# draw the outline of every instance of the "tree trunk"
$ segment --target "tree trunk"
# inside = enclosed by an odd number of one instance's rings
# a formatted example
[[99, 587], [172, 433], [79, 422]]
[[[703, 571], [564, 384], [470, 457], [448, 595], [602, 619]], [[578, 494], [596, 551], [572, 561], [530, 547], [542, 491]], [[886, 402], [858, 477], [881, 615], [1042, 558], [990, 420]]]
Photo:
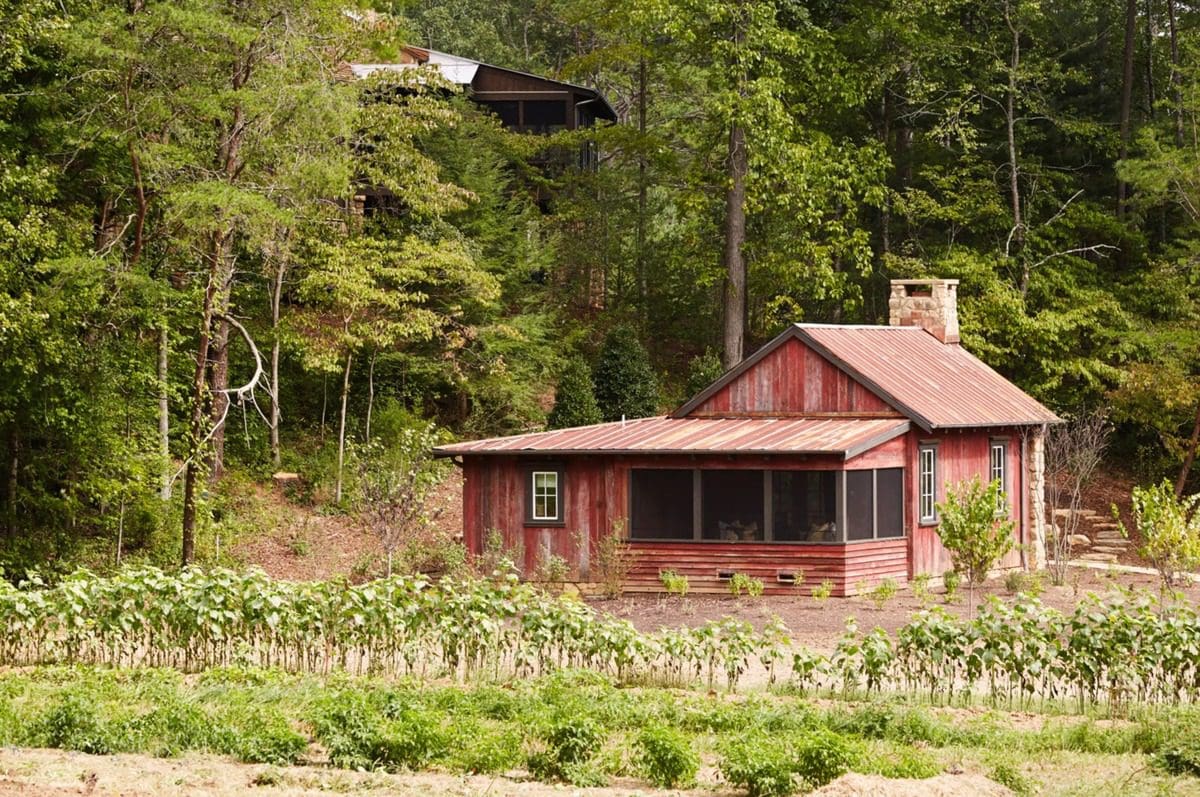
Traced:
[[644, 328], [647, 315], [647, 288], [645, 243], [647, 222], [646, 218], [648, 199], [647, 164], [645, 149], [646, 144], [645, 137], [647, 126], [647, 68], [644, 50], [646, 42], [642, 39], [643, 53], [639, 61], [638, 82], [638, 126], [639, 136], [636, 247], [636, 276], [639, 307], [638, 311]]
[[[1020, 255], [1025, 237], [1025, 229], [1021, 204], [1019, 157], [1015, 139], [1016, 103], [1018, 88], [1018, 72], [1020, 65], [1020, 29], [1013, 19], [1013, 7], [1006, 1], [1005, 16], [1011, 35], [1011, 42], [1005, 108], [1005, 119], [1009, 175], [1009, 200], [1013, 223], [1005, 253], [1009, 257]], [[1028, 262], [1023, 259], [1020, 289], [1022, 296], [1027, 292], [1030, 274]]]
[[[1127, 159], [1131, 124], [1132, 93], [1134, 77], [1134, 62], [1137, 10], [1137, 0], [1127, 0], [1124, 42], [1122, 90], [1120, 108], [1119, 129], [1120, 133], [1119, 160]], [[1117, 189], [1117, 213], [1119, 219], [1124, 220], [1126, 215], [1126, 206], [1128, 195], [1128, 184], [1119, 178]]]
[[1183, 100], [1181, 84], [1182, 80], [1180, 70], [1175, 0], [1167, 0], [1166, 4], [1168, 13], [1168, 18], [1171, 58], [1171, 83], [1175, 108], [1175, 137], [1176, 145], [1181, 148], [1184, 144], [1183, 107]]
[[205, 290], [193, 375], [187, 461], [185, 465], [184, 500], [182, 523], [182, 562], [184, 566], [191, 564], [194, 558], [194, 543], [196, 519], [196, 494], [200, 473], [204, 439], [209, 365], [214, 309], [219, 301], [218, 293], [225, 282], [222, 270], [226, 233], [222, 232], [213, 236], [208, 278]]
[[1198, 446], [1200, 446], [1200, 404], [1198, 404], [1193, 429], [1185, 455], [1183, 464], [1175, 485], [1175, 495], [1177, 499], [1182, 498], [1186, 487], [1191, 468], [1194, 462]]
[[280, 391], [279, 380], [279, 362], [281, 345], [279, 333], [281, 299], [282, 287], [286, 269], [286, 260], [281, 257], [276, 269], [274, 284], [271, 296], [272, 344], [271, 358], [270, 425], [270, 451], [273, 464], [277, 466], [281, 463], [281, 452], [279, 436], [279, 427], [281, 415], [279, 404]]
[[746, 177], [748, 169], [748, 158], [744, 129], [737, 121], [731, 125], [728, 148], [730, 186], [726, 197], [725, 244], [724, 256], [726, 275], [723, 307], [724, 311], [724, 365], [727, 370], [740, 362], [743, 356], [746, 300], [746, 269], [744, 257]]
[[160, 495], [161, 501], [169, 501], [172, 496], [169, 428], [170, 422], [168, 356], [169, 358], [169, 335], [168, 326], [165, 320], [161, 324], [159, 332], [157, 373], [158, 379], [158, 419], [159, 447], [162, 464]]
[[1146, 90], [1147, 94], [1145, 106], [1147, 117], [1152, 122], [1155, 118], [1155, 106], [1157, 99], [1157, 95], [1154, 77], [1154, 45], [1157, 34], [1154, 23], [1152, 0], [1145, 0], [1145, 10], [1146, 24], [1145, 28], [1146, 40], [1146, 53], [1145, 72]]
[[364, 441], [369, 443], [371, 439], [371, 425], [373, 408], [374, 392], [374, 368], [377, 355], [377, 351], [373, 351], [369, 360], [368, 381], [368, 400], [366, 413]]
[[[211, 383], [212, 395], [211, 412], [212, 432], [209, 478], [210, 485], [217, 485], [223, 476], [224, 468], [225, 419], [229, 411], [230, 397], [224, 392], [228, 386], [228, 348], [230, 325], [223, 318], [218, 320], [212, 344], [212, 364]], [[217, 311], [222, 314], [228, 311], [228, 301], [223, 301]]]
[[352, 353], [347, 354], [342, 387], [339, 427], [338, 448], [335, 493], [335, 503], [341, 503], [343, 495], [343, 475], [346, 428], [347, 408], [352, 360]]

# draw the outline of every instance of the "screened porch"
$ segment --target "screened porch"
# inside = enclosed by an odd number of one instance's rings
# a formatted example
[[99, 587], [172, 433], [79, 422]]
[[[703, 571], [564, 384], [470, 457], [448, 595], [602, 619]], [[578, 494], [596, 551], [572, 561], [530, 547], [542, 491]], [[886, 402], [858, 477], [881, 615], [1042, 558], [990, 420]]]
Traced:
[[635, 541], [810, 544], [838, 544], [902, 538], [904, 534], [904, 492], [903, 467], [856, 470], [779, 470], [634, 467], [629, 470], [629, 535]]

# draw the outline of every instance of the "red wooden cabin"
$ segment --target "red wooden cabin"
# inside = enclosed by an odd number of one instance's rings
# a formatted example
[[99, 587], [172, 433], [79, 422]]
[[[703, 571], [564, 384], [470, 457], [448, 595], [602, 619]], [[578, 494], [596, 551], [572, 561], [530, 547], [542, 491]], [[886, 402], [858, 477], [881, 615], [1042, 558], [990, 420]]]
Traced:
[[1001, 479], [1020, 547], [1005, 557], [1002, 567], [1039, 566], [1043, 560], [1042, 445], [1046, 425], [1058, 421], [1054, 414], [962, 348], [958, 339], [955, 280], [893, 281], [890, 326], [794, 325], [668, 416], [617, 422], [448, 445], [435, 453], [456, 458], [464, 472], [464, 540], [478, 554], [492, 529], [501, 534], [507, 546], [523, 549], [525, 573], [551, 554], [564, 558], [584, 581], [597, 540], [613, 531], [626, 536], [635, 555], [629, 590], [660, 591], [659, 572], [669, 569], [688, 576], [693, 591], [724, 591], [733, 572], [762, 578], [769, 593], [807, 592], [825, 580], [833, 581], [835, 595], [851, 594], [888, 577], [902, 582], [921, 572], [939, 577], [951, 564], [937, 534], [936, 504], [944, 499], [946, 486], [974, 476]]

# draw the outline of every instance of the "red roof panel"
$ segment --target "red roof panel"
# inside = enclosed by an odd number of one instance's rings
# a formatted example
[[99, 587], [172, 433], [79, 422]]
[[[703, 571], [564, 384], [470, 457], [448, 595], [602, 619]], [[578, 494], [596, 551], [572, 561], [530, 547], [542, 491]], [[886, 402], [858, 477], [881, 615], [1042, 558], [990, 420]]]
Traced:
[[1038, 425], [1059, 422], [1055, 414], [959, 345], [943, 343], [919, 327], [798, 325], [793, 327], [800, 338], [892, 405], [926, 428]]
[[434, 449], [437, 455], [551, 453], [646, 453], [839, 454], [848, 459], [907, 432], [911, 425], [904, 419], [754, 418], [685, 418], [653, 417], [648, 418], [452, 444]]

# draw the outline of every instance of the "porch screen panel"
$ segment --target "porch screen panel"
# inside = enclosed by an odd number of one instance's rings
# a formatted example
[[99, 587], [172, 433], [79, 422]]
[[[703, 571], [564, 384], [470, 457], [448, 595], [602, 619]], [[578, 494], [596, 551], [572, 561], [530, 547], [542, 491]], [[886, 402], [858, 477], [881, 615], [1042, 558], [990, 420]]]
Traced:
[[903, 469], [898, 468], [876, 470], [876, 518], [877, 522], [876, 537], [881, 538], [897, 538], [903, 536], [903, 511], [904, 507], [903, 488]]
[[702, 539], [732, 542], [765, 541], [764, 522], [764, 493], [763, 470], [702, 470], [701, 475], [702, 527]]
[[773, 540], [787, 542], [830, 542], [839, 540], [836, 525], [836, 485], [837, 473], [830, 471], [773, 471], [772, 476], [772, 506]]
[[668, 539], [693, 540], [693, 471], [681, 469], [635, 469], [630, 471], [631, 503], [630, 536], [634, 539]]
[[874, 471], [868, 470], [846, 471], [846, 519], [848, 540], [864, 540], [873, 538], [874, 528], [873, 484]]

